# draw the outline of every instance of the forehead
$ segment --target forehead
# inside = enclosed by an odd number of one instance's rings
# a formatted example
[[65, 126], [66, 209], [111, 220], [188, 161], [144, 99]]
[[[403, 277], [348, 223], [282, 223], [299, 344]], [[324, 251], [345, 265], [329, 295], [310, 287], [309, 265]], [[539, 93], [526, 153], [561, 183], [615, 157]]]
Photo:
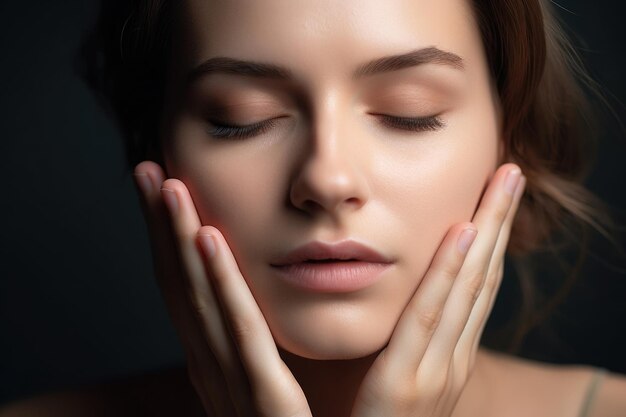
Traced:
[[469, 68], [482, 62], [482, 46], [478, 29], [468, 0], [216, 0], [181, 0], [179, 34], [183, 42], [178, 44], [183, 66], [190, 69], [212, 56], [226, 56], [274, 63], [289, 68], [297, 75], [315, 74], [319, 76], [350, 75], [357, 64], [375, 57], [433, 46], [460, 55]]

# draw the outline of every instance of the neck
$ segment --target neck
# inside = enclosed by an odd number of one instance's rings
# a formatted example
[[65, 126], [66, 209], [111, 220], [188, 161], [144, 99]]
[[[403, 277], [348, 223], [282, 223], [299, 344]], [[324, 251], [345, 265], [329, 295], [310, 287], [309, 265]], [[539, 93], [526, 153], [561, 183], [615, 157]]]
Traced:
[[356, 396], [361, 383], [379, 352], [374, 353], [366, 357], [349, 360], [317, 360], [304, 358], [279, 349], [281, 357], [289, 368], [300, 385], [306, 397], [313, 416], [342, 417], [349, 417]]
[[[306, 397], [313, 416], [338, 417], [349, 417], [360, 386], [368, 371], [380, 352], [376, 352], [366, 357], [349, 360], [319, 360], [309, 359], [298, 356], [279, 348], [280, 355], [300, 385]], [[463, 391], [452, 416], [469, 416], [473, 415], [482, 408], [480, 404], [484, 398], [485, 389], [483, 374], [480, 370], [484, 366], [485, 354], [479, 351], [474, 370]]]

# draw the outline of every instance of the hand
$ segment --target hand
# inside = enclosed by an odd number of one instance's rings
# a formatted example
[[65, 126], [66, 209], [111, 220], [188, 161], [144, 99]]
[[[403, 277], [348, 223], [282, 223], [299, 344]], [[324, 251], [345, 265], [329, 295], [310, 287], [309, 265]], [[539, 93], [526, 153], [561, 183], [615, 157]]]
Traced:
[[[216, 228], [208, 226], [202, 227], [190, 195], [184, 184], [176, 179], [166, 179], [160, 165], [150, 161], [143, 161], [135, 167], [135, 179], [141, 195], [140, 201], [149, 229], [155, 272], [170, 314], [186, 353], [189, 376], [207, 414], [212, 417], [255, 416], [280, 417], [310, 417], [311, 413], [304, 394], [289, 369], [281, 359], [266, 322], [248, 287], [224, 238]], [[207, 239], [212, 240], [214, 236], [217, 249], [215, 256], [208, 256]]]
[[[508, 163], [497, 170], [484, 195], [472, 221], [478, 233], [468, 252], [464, 254], [457, 244], [463, 230], [472, 227], [472, 223], [456, 225], [448, 232], [434, 257], [430, 267], [398, 322], [387, 347], [382, 350], [366, 375], [357, 396], [351, 417], [377, 417], [382, 416], [405, 417], [450, 417], [473, 368], [482, 332], [493, 305], [503, 274], [504, 256], [513, 222], [525, 184], [525, 179], [516, 165]], [[506, 176], [517, 169], [518, 175]], [[519, 178], [519, 183], [515, 189], [515, 178]]]

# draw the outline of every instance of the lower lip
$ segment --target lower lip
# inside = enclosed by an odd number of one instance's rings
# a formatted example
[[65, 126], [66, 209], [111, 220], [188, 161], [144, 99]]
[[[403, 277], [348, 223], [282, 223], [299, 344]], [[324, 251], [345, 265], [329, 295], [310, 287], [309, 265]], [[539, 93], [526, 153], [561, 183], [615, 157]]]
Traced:
[[383, 272], [389, 268], [392, 264], [388, 263], [376, 263], [360, 261], [340, 261], [336, 262], [319, 263], [305, 262], [281, 266], [273, 266], [279, 271], [279, 276], [289, 284], [302, 289], [318, 292], [350, 292], [359, 290], [368, 287], [381, 279]]

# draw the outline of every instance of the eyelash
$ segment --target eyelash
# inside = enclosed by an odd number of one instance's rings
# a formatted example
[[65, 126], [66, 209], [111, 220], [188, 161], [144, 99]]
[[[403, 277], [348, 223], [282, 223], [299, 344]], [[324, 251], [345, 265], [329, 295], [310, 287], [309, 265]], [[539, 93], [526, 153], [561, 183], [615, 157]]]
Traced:
[[[414, 118], [385, 115], [378, 115], [384, 120], [383, 124], [398, 130], [418, 132], [427, 131], [436, 131], [446, 126], [443, 120], [438, 116], [420, 117]], [[210, 122], [214, 127], [208, 131], [210, 135], [217, 138], [237, 138], [242, 139], [263, 134], [270, 129], [275, 126], [275, 119], [271, 119], [248, 125], [238, 126], [234, 126]]]

